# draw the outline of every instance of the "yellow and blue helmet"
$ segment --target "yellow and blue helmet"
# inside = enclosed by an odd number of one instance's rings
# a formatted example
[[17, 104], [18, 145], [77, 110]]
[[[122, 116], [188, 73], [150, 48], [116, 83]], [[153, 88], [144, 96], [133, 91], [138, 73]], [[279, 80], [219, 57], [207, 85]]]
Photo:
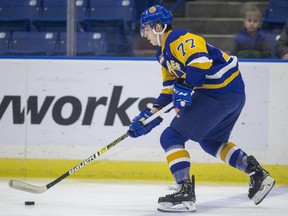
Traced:
[[171, 12], [166, 8], [163, 6], [158, 5], [154, 5], [143, 12], [141, 15], [140, 21], [141, 27], [144, 27], [146, 25], [150, 25], [152, 29], [157, 23], [159, 23], [165, 25], [165, 24], [167, 25], [172, 24], [173, 17]]

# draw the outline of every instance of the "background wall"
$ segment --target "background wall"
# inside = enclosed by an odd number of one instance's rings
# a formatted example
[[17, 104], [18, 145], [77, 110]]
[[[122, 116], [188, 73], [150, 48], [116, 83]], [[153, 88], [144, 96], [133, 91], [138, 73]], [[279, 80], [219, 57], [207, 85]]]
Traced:
[[[40, 171], [35, 173], [42, 161], [42, 170], [49, 169], [51, 177], [51, 166], [58, 174], [57, 167], [64, 170], [77, 160], [83, 160], [96, 152], [126, 132], [131, 119], [147, 104], [151, 103], [160, 94], [161, 84], [161, 76], [160, 67], [157, 62], [148, 60], [124, 60], [26, 59], [0, 59], [1, 70], [0, 89], [0, 163], [2, 167], [0, 176], [48, 176]], [[240, 67], [246, 85], [247, 95], [247, 103], [237, 124], [230, 138], [248, 153], [255, 155], [261, 163], [284, 169], [283, 177], [287, 182], [288, 164], [287, 156], [288, 148], [287, 142], [288, 134], [288, 93], [287, 89], [288, 75], [288, 64], [284, 62], [240, 62]], [[111, 164], [123, 164], [123, 173], [133, 162], [143, 163], [144, 167], [149, 163], [154, 164], [161, 164], [168, 176], [164, 155], [158, 141], [162, 130], [168, 125], [174, 115], [173, 111], [164, 115], [164, 122], [148, 135], [137, 139], [128, 138], [101, 156], [98, 163], [107, 164], [107, 169], [113, 170]], [[190, 141], [187, 145], [191, 155], [192, 162], [196, 164], [212, 165], [223, 164], [218, 160], [213, 158], [202, 151], [197, 144]], [[8, 171], [5, 167], [7, 163], [12, 165]], [[85, 177], [85, 168], [82, 173]]]

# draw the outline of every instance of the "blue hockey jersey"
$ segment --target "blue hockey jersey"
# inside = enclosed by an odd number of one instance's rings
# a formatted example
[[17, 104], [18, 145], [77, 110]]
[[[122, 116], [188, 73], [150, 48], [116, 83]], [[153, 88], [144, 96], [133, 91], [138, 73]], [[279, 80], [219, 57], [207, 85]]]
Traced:
[[236, 92], [244, 95], [244, 84], [239, 70], [238, 61], [235, 56], [230, 56], [224, 52], [206, 42], [204, 38], [200, 36], [191, 33], [186, 30], [182, 30], [172, 30], [166, 33], [161, 45], [158, 49], [156, 56], [159, 62], [162, 66], [163, 87], [161, 93], [154, 103], [163, 106], [167, 105], [172, 99], [174, 81], [178, 78], [184, 78], [187, 84], [194, 88], [194, 91], [200, 91], [205, 94], [212, 96], [216, 96], [228, 92]]

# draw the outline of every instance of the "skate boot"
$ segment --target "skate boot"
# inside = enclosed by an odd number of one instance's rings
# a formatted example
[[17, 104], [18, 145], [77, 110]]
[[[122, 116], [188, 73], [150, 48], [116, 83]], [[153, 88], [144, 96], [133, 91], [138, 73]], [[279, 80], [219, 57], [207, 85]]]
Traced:
[[271, 190], [275, 183], [275, 179], [271, 178], [269, 174], [266, 170], [262, 168], [256, 159], [252, 156], [248, 156], [247, 159], [248, 165], [247, 172], [250, 177], [249, 188], [249, 192], [248, 197], [254, 201], [255, 205], [258, 205], [262, 201]]
[[180, 185], [180, 189], [176, 192], [165, 196], [158, 199], [158, 208], [156, 208], [160, 211], [169, 212], [195, 212], [196, 210], [195, 204], [196, 200], [195, 191], [195, 179], [193, 174], [192, 178], [192, 182], [190, 181], [185, 182]]

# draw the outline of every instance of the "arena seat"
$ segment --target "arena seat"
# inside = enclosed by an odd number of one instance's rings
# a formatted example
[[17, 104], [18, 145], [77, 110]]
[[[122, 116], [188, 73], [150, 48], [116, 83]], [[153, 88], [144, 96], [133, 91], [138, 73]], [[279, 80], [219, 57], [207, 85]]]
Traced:
[[130, 24], [135, 21], [136, 17], [136, 13], [134, 0], [104, 0], [106, 1], [100, 0], [89, 0], [88, 12], [88, 16], [91, 18], [121, 18], [126, 26], [124, 27], [131, 27]]
[[263, 23], [263, 28], [268, 31], [272, 31], [275, 29], [277, 30], [282, 29], [286, 21], [288, 21], [288, 1], [286, 0], [269, 0], [269, 4], [264, 16]]
[[17, 32], [13, 32], [11, 43], [11, 47], [9, 51], [9, 55], [14, 55], [37, 56], [41, 55], [45, 56], [50, 55], [54, 55], [56, 49], [58, 33], [54, 32], [33, 32], [15, 31]]
[[126, 51], [125, 37], [125, 33], [123, 23], [124, 22], [120, 19], [112, 19], [106, 18], [108, 19], [87, 19], [82, 22], [83, 29], [87, 32], [104, 32], [106, 35], [108, 47], [107, 48], [107, 54], [112, 55], [119, 55]]
[[0, 0], [0, 31], [29, 31], [34, 28], [31, 25], [31, 20], [39, 18], [41, 14], [40, 5], [40, 0]]
[[288, 1], [286, 0], [269, 0], [269, 8], [287, 8], [288, 6]]
[[108, 0], [104, 1], [100, 0], [89, 0], [88, 7], [87, 15], [88, 17], [81, 22], [84, 31], [101, 32], [105, 32], [106, 34], [108, 45], [108, 49], [107, 51], [109, 55], [131, 55], [133, 48], [133, 42], [135, 26], [136, 16], [136, 10], [134, 6], [134, 0]]
[[[42, 0], [42, 5], [41, 9], [42, 13], [41, 18], [37, 19], [33, 23], [36, 27], [38, 31], [66, 31], [67, 17], [67, 0]], [[75, 0], [76, 21], [77, 23], [82, 20], [86, 17], [87, 5], [87, 0]]]
[[0, 32], [0, 55], [8, 55], [9, 53], [9, 48], [10, 44], [11, 34], [10, 32]]
[[[107, 46], [106, 37], [105, 33], [97, 32], [77, 32], [76, 35], [76, 56], [105, 56], [107, 52]], [[67, 42], [66, 37], [66, 32], [61, 32], [60, 34], [59, 41], [59, 45], [56, 54], [59, 55], [65, 55], [66, 53]]]

